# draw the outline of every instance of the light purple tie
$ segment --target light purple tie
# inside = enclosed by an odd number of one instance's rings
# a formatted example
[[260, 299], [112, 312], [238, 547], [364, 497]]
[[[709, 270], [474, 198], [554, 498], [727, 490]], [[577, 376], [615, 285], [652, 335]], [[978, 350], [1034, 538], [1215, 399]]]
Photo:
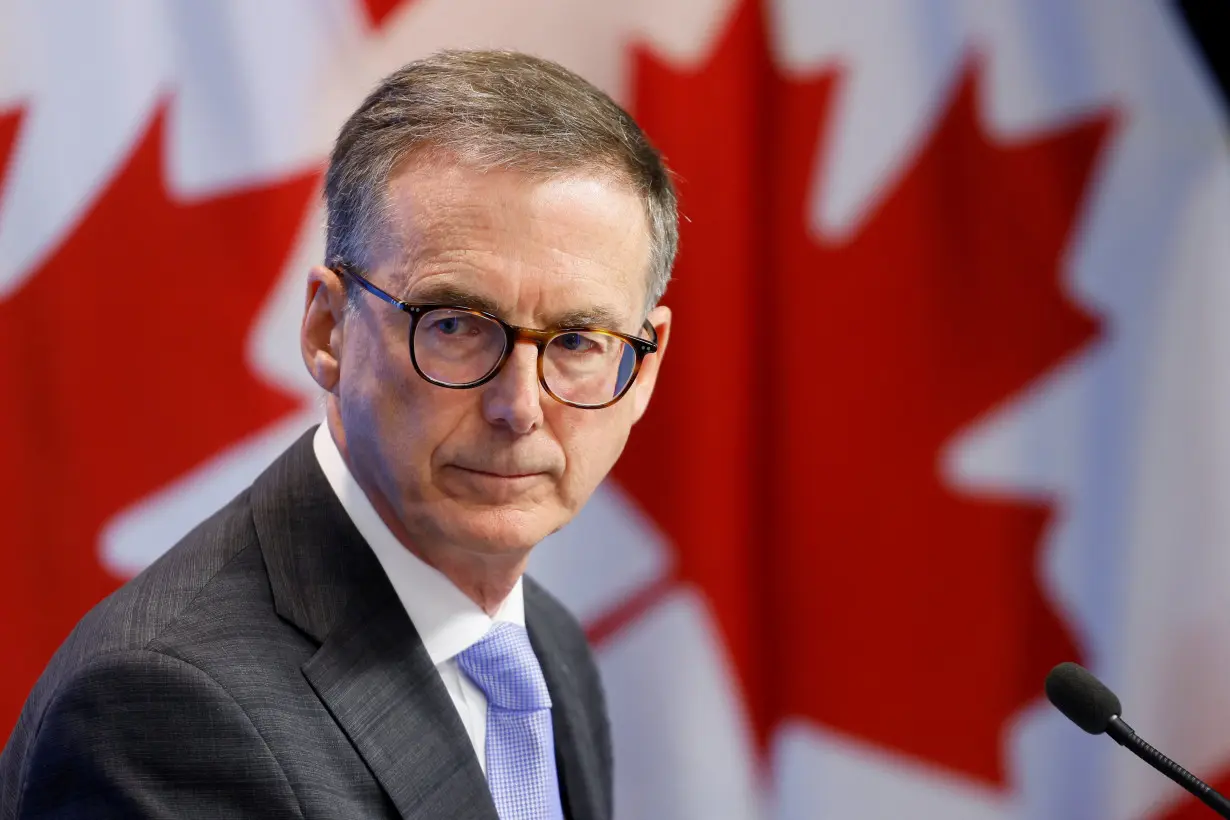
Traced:
[[486, 696], [488, 703], [486, 742], [486, 775], [501, 820], [562, 820], [563, 816], [555, 760], [550, 698], [544, 678], [524, 627], [508, 622], [497, 622], [481, 640], [457, 656], [459, 666]]

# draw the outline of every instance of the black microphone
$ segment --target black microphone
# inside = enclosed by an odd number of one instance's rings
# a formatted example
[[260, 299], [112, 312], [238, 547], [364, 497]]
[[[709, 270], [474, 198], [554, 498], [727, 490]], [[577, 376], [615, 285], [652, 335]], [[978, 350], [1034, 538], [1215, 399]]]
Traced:
[[1095, 676], [1076, 663], [1064, 662], [1053, 668], [1046, 678], [1045, 689], [1048, 699], [1062, 713], [1086, 732], [1094, 735], [1105, 733], [1163, 774], [1195, 796], [1224, 818], [1230, 818], [1230, 802], [1214, 789], [1143, 740], [1120, 717], [1122, 711], [1119, 699]]

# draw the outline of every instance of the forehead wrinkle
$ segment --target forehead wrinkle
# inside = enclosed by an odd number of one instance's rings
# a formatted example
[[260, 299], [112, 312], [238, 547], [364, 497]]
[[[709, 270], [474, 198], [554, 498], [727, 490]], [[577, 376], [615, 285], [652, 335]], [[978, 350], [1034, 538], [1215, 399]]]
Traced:
[[[506, 248], [490, 244], [443, 219], [435, 223], [444, 228], [443, 236], [437, 232], [436, 241], [421, 243], [407, 259], [405, 281], [409, 286], [408, 302], [450, 304], [482, 310], [510, 322], [516, 304], [507, 302], [507, 294], [497, 295], [485, 284], [489, 277], [522, 282], [539, 278], [526, 275], [531, 272], [556, 280], [560, 294], [584, 292], [595, 276], [583, 274], [583, 270], [600, 271], [599, 279], [622, 289], [629, 278], [627, 272], [608, 266], [601, 257], [550, 247], [548, 257], [536, 263], [526, 258], [526, 249], [514, 246]], [[537, 309], [533, 312], [539, 328], [586, 327], [618, 330], [630, 324], [628, 311], [591, 294], [589, 303], [567, 305], [554, 310]], [[509, 257], [507, 250], [521, 251]]]
[[487, 203], [447, 197], [440, 198], [429, 181], [421, 188], [414, 184], [416, 174], [411, 173], [390, 183], [389, 190], [390, 200], [396, 203], [392, 209], [395, 214], [399, 205], [403, 211], [401, 219], [395, 219], [399, 256], [393, 268], [399, 272], [401, 286], [405, 288], [413, 282], [416, 272], [426, 263], [440, 257], [457, 257], [467, 255], [478, 248], [465, 249], [475, 240], [494, 233], [498, 222]]
[[[598, 277], [620, 291], [640, 291], [648, 285], [649, 258], [634, 273], [611, 265], [604, 248], [590, 248], [581, 243], [557, 243], [553, 232], [561, 226], [553, 221], [544, 221], [534, 207], [526, 209], [524, 199], [536, 200], [540, 192], [532, 187], [512, 200], [502, 197], [457, 197], [439, 190], [437, 180], [424, 180], [425, 186], [417, 185], [413, 171], [392, 185], [402, 208], [402, 287], [408, 301], [455, 305], [483, 310], [508, 321], [520, 301], [498, 287], [488, 287], [486, 279], [522, 281], [532, 268], [536, 274], [527, 280], [558, 279], [558, 286], [542, 291], [559, 310], [545, 310], [544, 299], [534, 299], [533, 317], [542, 329], [589, 326], [635, 333], [629, 313], [639, 310], [643, 297], [633, 306], [609, 303], [610, 294], [588, 293], [588, 303], [566, 298], [573, 294], [585, 298], [585, 291], [574, 287], [567, 279], [576, 279], [578, 286]], [[613, 241], [620, 247], [639, 240], [640, 219], [629, 220]], [[507, 241], [515, 234], [521, 241]]]

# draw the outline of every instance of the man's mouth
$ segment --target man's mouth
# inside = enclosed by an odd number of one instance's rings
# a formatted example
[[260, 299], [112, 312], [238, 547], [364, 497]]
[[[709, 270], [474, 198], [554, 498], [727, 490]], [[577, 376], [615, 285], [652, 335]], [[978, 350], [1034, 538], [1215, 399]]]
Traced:
[[474, 474], [496, 478], [508, 479], [527, 478], [546, 474], [542, 471], [504, 472], [493, 471], [463, 467], [459, 467], [461, 469]]
[[548, 471], [535, 469], [519, 468], [513, 470], [489, 469], [459, 465], [452, 465], [454, 468], [473, 475], [495, 479], [506, 479], [510, 480], [532, 478], [548, 475]]

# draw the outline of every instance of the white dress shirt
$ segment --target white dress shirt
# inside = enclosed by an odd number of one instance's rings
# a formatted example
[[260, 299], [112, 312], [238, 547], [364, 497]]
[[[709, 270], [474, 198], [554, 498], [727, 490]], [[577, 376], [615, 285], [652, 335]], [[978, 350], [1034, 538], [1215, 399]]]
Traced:
[[480, 640], [496, 621], [509, 621], [525, 627], [522, 582], [519, 578], [493, 619], [441, 573], [421, 560], [400, 543], [378, 515], [346, 465], [325, 423], [321, 423], [314, 437], [315, 454], [327, 480], [360, 534], [372, 549], [406, 610], [447, 690], [475, 749], [480, 765], [486, 771], [485, 749], [487, 713], [487, 701], [483, 693], [458, 667], [456, 656]]

